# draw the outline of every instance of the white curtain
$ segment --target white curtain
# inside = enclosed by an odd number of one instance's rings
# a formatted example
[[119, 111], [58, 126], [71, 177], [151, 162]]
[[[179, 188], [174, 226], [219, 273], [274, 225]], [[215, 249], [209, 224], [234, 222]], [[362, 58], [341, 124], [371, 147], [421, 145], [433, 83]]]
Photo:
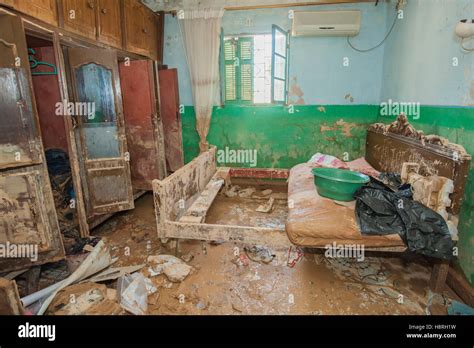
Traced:
[[207, 139], [213, 107], [216, 103], [220, 88], [219, 67], [220, 42], [221, 26], [221, 19], [223, 15], [223, 9], [199, 9], [183, 10], [178, 12], [178, 18], [180, 23], [191, 80], [193, 99], [196, 117], [196, 129], [200, 138], [199, 146], [201, 152], [206, 151], [209, 146]]

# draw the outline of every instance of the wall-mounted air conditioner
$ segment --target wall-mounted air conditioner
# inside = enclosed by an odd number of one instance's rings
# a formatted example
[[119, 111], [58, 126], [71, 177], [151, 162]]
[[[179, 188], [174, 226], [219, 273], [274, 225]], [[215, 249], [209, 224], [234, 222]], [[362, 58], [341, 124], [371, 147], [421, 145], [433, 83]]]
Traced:
[[354, 36], [358, 34], [360, 30], [361, 12], [357, 10], [350, 10], [346, 11], [340, 10], [342, 11], [295, 11], [293, 16], [292, 33], [293, 36]]

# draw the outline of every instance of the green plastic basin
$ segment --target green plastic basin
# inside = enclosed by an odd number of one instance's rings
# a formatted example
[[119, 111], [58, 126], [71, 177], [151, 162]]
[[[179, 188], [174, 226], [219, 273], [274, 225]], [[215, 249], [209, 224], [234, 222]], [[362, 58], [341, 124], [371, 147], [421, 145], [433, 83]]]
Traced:
[[319, 195], [328, 198], [341, 201], [349, 201], [353, 200], [354, 193], [362, 186], [370, 181], [369, 176], [354, 171], [332, 168], [315, 168], [311, 170], [314, 177], [314, 182]]

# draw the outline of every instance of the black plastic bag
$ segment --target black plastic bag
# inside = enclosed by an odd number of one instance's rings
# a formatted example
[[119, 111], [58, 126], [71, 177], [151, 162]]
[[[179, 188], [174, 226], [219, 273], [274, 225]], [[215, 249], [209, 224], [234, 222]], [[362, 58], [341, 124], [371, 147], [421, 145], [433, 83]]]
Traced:
[[453, 242], [448, 227], [442, 216], [420, 203], [412, 200], [410, 187], [404, 186], [399, 191], [395, 192], [382, 183], [372, 179], [371, 182], [358, 190], [355, 195], [356, 201], [356, 217], [362, 233], [368, 235], [386, 235], [398, 233], [410, 251], [436, 258], [449, 259], [453, 258]]

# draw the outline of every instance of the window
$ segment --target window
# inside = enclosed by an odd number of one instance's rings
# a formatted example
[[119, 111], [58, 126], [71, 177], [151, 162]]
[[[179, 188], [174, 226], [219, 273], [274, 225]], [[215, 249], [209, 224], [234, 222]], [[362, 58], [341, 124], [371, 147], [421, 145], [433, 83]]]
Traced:
[[285, 103], [287, 98], [288, 44], [288, 33], [274, 25], [272, 34], [263, 34], [239, 36], [227, 36], [222, 38], [222, 51], [221, 74], [223, 78], [222, 85], [222, 98], [225, 103], [254, 104]]

